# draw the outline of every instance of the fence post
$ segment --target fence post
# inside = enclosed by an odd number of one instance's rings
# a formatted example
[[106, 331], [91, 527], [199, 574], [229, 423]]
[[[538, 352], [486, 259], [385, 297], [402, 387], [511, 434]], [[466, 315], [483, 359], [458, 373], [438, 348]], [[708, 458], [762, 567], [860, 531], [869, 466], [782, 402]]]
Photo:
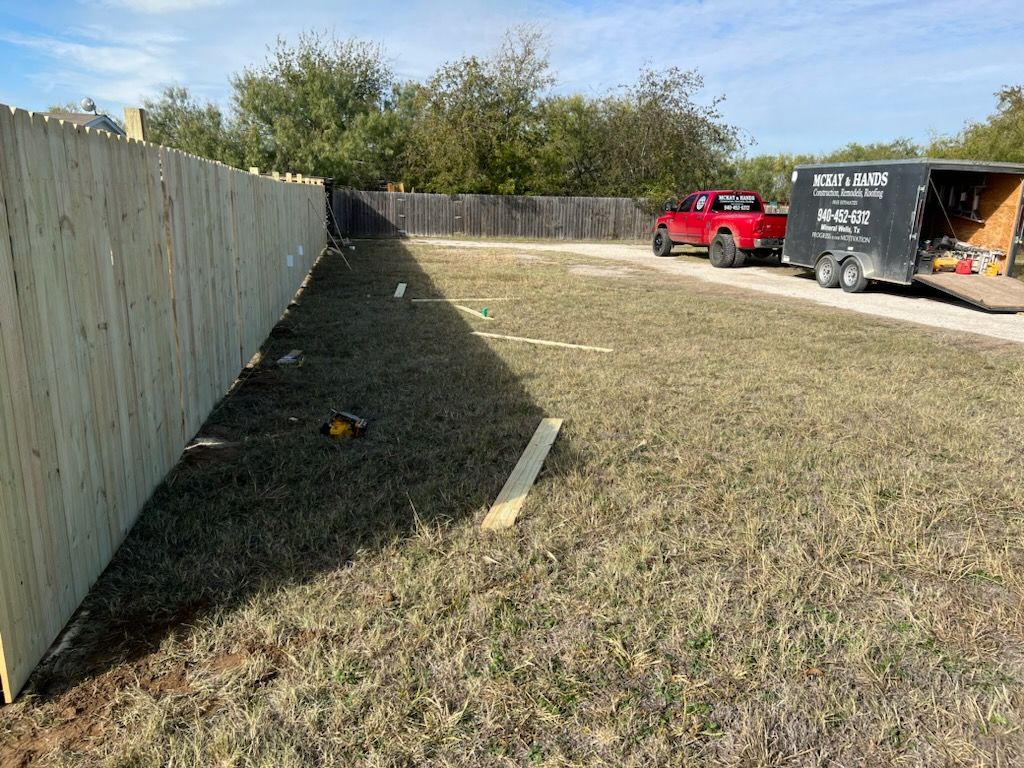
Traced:
[[128, 138], [143, 141], [147, 141], [147, 136], [146, 113], [143, 108], [124, 107], [124, 117], [125, 131]]

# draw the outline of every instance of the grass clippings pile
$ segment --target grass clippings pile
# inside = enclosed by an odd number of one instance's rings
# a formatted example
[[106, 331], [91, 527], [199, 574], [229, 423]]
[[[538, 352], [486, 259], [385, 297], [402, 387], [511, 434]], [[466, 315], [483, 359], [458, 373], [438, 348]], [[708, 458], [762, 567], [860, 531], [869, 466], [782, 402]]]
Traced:
[[[183, 462], [168, 479], [87, 601], [74, 646], [42, 666], [17, 704], [0, 710], [0, 757], [16, 764], [73, 766], [740, 765], [1012, 765], [1024, 762], [1024, 621], [1021, 601], [1024, 560], [1024, 357], [1021, 350], [658, 275], [568, 276], [578, 256], [529, 263], [505, 254], [374, 243], [349, 254], [354, 272], [334, 258], [321, 263], [306, 295], [268, 342], [263, 361], [216, 410], [203, 432], [237, 444], [227, 458]], [[496, 536], [478, 525], [542, 417], [566, 419], [514, 529]], [[407, 296], [508, 296], [486, 324], [445, 304], [394, 300], [396, 283], [408, 282]], [[370, 419], [366, 438], [334, 443], [317, 432], [332, 407]], [[470, 336], [472, 330], [610, 347], [614, 354], [547, 348]], [[303, 350], [302, 364], [278, 368], [271, 362], [295, 347]]]

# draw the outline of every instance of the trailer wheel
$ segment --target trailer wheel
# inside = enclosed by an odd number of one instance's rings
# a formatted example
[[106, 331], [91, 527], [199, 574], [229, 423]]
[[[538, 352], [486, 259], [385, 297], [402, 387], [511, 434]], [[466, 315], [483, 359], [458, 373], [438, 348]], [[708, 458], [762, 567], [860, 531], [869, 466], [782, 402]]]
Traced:
[[830, 254], [826, 254], [815, 264], [815, 276], [819, 285], [824, 288], [837, 288], [840, 284], [840, 268], [835, 258]]
[[840, 271], [840, 284], [844, 291], [851, 293], [858, 293], [864, 291], [867, 286], [868, 281], [858, 260], [852, 257], [847, 259], [842, 263]]
[[652, 239], [652, 249], [654, 254], [659, 257], [662, 257], [670, 255], [673, 245], [672, 241], [668, 235], [667, 231], [663, 226], [656, 230]]
[[727, 268], [732, 267], [736, 258], [737, 250], [732, 236], [724, 233], [715, 236], [709, 247], [709, 259], [713, 267], [722, 268]]

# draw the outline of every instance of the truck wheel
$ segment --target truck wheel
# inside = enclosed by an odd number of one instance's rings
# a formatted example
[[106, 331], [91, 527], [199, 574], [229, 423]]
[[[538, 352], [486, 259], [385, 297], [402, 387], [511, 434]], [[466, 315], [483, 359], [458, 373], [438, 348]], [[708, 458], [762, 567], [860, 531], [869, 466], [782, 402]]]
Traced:
[[666, 229], [662, 227], [657, 229], [652, 239], [652, 249], [654, 254], [659, 257], [662, 257], [670, 255], [673, 245]]
[[736, 258], [736, 254], [737, 250], [732, 236], [727, 234], [718, 234], [711, 242], [709, 248], [709, 259], [713, 267], [722, 268], [727, 268], [732, 267]]
[[856, 258], [849, 258], [842, 263], [840, 271], [840, 284], [844, 291], [851, 293], [858, 293], [864, 291], [868, 283], [868, 279], [864, 276], [862, 268]]
[[839, 287], [840, 281], [840, 266], [832, 255], [826, 254], [815, 264], [815, 277], [819, 285], [824, 288], [835, 288]]
[[736, 248], [736, 254], [732, 266], [735, 267], [742, 267], [746, 265], [749, 258], [751, 258], [751, 253], [745, 250]]

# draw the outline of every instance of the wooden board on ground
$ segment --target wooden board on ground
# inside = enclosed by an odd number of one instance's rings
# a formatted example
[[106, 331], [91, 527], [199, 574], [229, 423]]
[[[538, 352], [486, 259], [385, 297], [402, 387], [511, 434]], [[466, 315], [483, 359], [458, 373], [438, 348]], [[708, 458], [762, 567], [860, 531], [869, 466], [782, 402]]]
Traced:
[[410, 300], [413, 302], [434, 302], [457, 303], [462, 302], [466, 303], [479, 302], [487, 302], [513, 300], [512, 297], [496, 297], [494, 298], [461, 298], [457, 299], [441, 298], [414, 298]]
[[915, 275], [915, 280], [990, 311], [1007, 312], [1017, 312], [1024, 311], [1024, 283], [1014, 278], [976, 275], [962, 275], [951, 272]]
[[520, 510], [563, 423], [563, 419], [545, 418], [541, 422], [494, 503], [482, 523], [482, 528], [486, 530], [497, 530], [509, 528], [514, 524]]
[[471, 334], [483, 337], [517, 341], [539, 345], [556, 347], [577, 349], [609, 353], [614, 351], [613, 349], [593, 346], [582, 345], [560, 342], [522, 337], [481, 332], [476, 331]]
[[479, 319], [489, 320], [493, 320], [494, 318], [483, 314], [482, 312], [478, 311], [466, 306], [457, 304], [453, 305], [458, 309], [467, 313]]

